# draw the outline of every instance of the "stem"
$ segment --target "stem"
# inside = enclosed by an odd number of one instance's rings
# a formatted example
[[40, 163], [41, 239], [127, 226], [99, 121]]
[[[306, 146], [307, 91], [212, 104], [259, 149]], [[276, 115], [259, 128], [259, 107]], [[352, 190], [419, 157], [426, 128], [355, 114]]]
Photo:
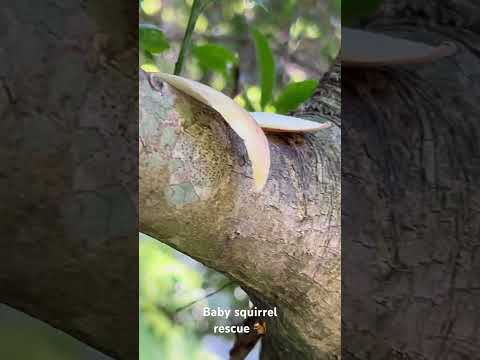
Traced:
[[203, 8], [201, 4], [201, 0], [194, 0], [192, 5], [186, 30], [183, 38], [181, 47], [179, 55], [177, 61], [175, 65], [174, 74], [179, 75], [181, 73], [186, 55], [190, 47], [191, 43], [191, 38], [198, 18]]
[[233, 281], [229, 281], [216, 290], [212, 292], [211, 292], [199, 299], [197, 299], [187, 304], [176, 309], [175, 312], [176, 313], [180, 312], [193, 305], [198, 302], [208, 298], [220, 292], [226, 288], [234, 284]]
[[246, 90], [243, 94], [243, 98], [245, 101], [245, 106], [248, 111], [255, 111], [255, 109], [253, 105], [246, 92]]

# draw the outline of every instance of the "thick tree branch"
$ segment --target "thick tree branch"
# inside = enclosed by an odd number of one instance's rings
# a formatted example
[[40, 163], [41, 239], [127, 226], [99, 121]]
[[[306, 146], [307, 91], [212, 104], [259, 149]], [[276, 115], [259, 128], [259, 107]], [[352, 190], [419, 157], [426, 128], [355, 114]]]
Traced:
[[266, 188], [259, 194], [251, 191], [252, 183], [250, 168], [243, 144], [217, 113], [182, 93], [176, 91], [153, 76], [149, 77], [142, 73], [140, 84], [140, 227], [142, 231], [170, 245], [238, 281], [261, 306], [278, 306], [280, 318], [270, 322], [270, 339], [265, 342], [274, 342], [276, 351], [287, 351], [293, 359], [330, 359], [339, 354], [340, 302], [340, 133], [338, 126], [305, 138], [296, 136], [269, 136], [272, 159], [271, 174]]

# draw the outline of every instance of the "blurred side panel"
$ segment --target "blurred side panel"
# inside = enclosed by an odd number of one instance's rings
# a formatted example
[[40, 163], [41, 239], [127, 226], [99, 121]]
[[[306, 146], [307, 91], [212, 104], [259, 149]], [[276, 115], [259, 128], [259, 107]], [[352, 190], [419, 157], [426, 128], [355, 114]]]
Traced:
[[[138, 3], [131, 1], [70, 1], [22, 1], [6, 2], [0, 9], [0, 224], [0, 301], [50, 324], [99, 350], [120, 359], [136, 359], [138, 355], [138, 224], [137, 215], [138, 165]], [[0, 338], [0, 359], [3, 346]]]
[[[480, 179], [479, 112], [480, 108], [479, 5], [472, 2], [417, 2], [408, 1], [385, 1], [343, 24], [342, 51], [344, 58], [342, 64], [342, 345], [343, 359], [478, 359], [480, 339], [480, 210]], [[356, 30], [344, 31], [349, 25]]]

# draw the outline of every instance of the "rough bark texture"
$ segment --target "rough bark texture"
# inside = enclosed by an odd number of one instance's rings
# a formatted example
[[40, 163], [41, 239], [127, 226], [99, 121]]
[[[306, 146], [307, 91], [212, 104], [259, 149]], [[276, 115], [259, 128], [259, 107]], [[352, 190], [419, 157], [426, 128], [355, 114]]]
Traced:
[[479, 359], [480, 329], [480, 210], [479, 185], [480, 181], [479, 112], [480, 108], [479, 7], [472, 2], [428, 1], [388, 1], [384, 11], [369, 22], [368, 29], [435, 44], [448, 40], [456, 42], [462, 50], [454, 57], [423, 66], [401, 67], [377, 69], [344, 69], [342, 88], [342, 305], [342, 353], [344, 359]]
[[[178, 92], [154, 76], [147, 76], [142, 72], [140, 83], [140, 230], [170, 245], [238, 281], [260, 307], [278, 307], [280, 317], [268, 320], [269, 333], [264, 339], [263, 359], [337, 359], [340, 351], [340, 130], [337, 125], [311, 136], [269, 135], [272, 163], [271, 172], [266, 188], [260, 193], [253, 193], [250, 166], [243, 143], [218, 114], [185, 94]], [[338, 125], [339, 84], [337, 80], [336, 87], [336, 121]]]
[[136, 152], [138, 147], [136, 65], [138, 60], [136, 28], [137, 3], [133, 2], [55, 1], [16, 1], [3, 3], [0, 12], [0, 158], [0, 237], [2, 245], [0, 252], [0, 301], [38, 318], [119, 359], [137, 359], [138, 355], [138, 239], [136, 194], [138, 177]]

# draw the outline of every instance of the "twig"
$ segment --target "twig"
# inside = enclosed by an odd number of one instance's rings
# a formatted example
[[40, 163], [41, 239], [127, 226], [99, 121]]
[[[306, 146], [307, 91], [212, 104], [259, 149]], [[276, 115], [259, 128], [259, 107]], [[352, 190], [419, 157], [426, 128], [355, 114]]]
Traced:
[[186, 30], [183, 38], [179, 55], [177, 61], [175, 65], [174, 74], [179, 75], [181, 73], [186, 55], [189, 49], [191, 44], [191, 40], [194, 29], [199, 16], [201, 12], [204, 8], [201, 3], [201, 0], [194, 0], [192, 6], [190, 13]]
[[249, 98], [245, 90], [242, 95], [243, 98], [245, 102], [246, 108], [249, 111], [255, 111], [253, 104]]
[[232, 99], [236, 97], [240, 92], [240, 68], [238, 64], [236, 66], [235, 64], [232, 70], [233, 80], [233, 84], [230, 96]]
[[220, 292], [226, 288], [234, 284], [231, 280], [216, 290], [210, 293], [209, 293], [201, 298], [195, 300], [185, 305], [180, 307], [175, 310], [175, 313], [177, 313], [186, 309], [198, 302], [206, 299]]
[[180, 51], [174, 70], [174, 75], [179, 75], [182, 71], [183, 65], [187, 54], [190, 48], [192, 35], [194, 31], [196, 23], [200, 14], [202, 13], [209, 4], [214, 2], [216, 0], [205, 0], [203, 4], [201, 0], [194, 0], [192, 6], [189, 17], [186, 30], [183, 38]]

